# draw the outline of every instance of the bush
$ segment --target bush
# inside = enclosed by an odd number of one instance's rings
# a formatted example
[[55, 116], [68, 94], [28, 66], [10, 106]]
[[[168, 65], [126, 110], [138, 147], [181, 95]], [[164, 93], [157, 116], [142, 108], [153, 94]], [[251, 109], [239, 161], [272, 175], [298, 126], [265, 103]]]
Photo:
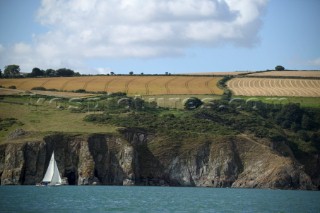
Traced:
[[42, 87], [34, 87], [30, 90], [37, 90], [42, 91], [46, 91], [46, 88]]
[[218, 86], [222, 89], [223, 89], [227, 87], [226, 82], [232, 79], [234, 77], [232, 76], [224, 76], [220, 81], [219, 79]]
[[112, 93], [107, 96], [111, 97], [126, 97], [126, 93], [120, 92], [114, 92], [116, 93]]
[[16, 86], [12, 85], [7, 88], [11, 89], [16, 89]]
[[50, 89], [47, 89], [47, 91], [52, 91], [56, 92], [60, 90], [56, 89], [52, 89], [54, 88]]
[[5, 130], [6, 130], [12, 126], [16, 124], [21, 125], [23, 124], [15, 118], [7, 118], [1, 119], [0, 117], [0, 131]]
[[106, 123], [112, 119], [112, 116], [111, 116], [107, 114], [99, 115], [91, 114], [86, 116], [85, 115], [84, 121], [90, 122], [105, 123]]
[[198, 98], [196, 97], [192, 97], [190, 98], [185, 102], [184, 107], [185, 109], [190, 110], [195, 109], [202, 105], [204, 103]]
[[309, 141], [310, 139], [310, 137], [307, 131], [303, 130], [299, 130], [298, 133], [299, 140], [300, 139], [304, 141]]
[[79, 89], [74, 91], [76, 93], [86, 93], [86, 90], [84, 89]]

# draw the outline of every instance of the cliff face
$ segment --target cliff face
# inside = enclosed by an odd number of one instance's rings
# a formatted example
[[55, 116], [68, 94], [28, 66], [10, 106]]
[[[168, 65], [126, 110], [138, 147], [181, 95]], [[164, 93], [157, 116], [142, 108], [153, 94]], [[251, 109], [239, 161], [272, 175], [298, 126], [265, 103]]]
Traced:
[[200, 143], [192, 142], [181, 144], [180, 142], [163, 145], [162, 141], [155, 135], [149, 135], [142, 131], [125, 129], [118, 135], [95, 134], [90, 136], [69, 136], [61, 134], [55, 134], [46, 137], [41, 141], [5, 144], [0, 146], [0, 169], [1, 185], [18, 184], [32, 185], [41, 181], [49, 162], [52, 152], [54, 151], [60, 174], [71, 184], [82, 185], [93, 184], [116, 185], [162, 185], [185, 186], [232, 187], [261, 188], [304, 189], [316, 189], [317, 180], [312, 182], [310, 176], [306, 174], [304, 167], [296, 161], [290, 152], [289, 148], [284, 145], [276, 147], [271, 142], [256, 140], [244, 135], [211, 139], [206, 140]]

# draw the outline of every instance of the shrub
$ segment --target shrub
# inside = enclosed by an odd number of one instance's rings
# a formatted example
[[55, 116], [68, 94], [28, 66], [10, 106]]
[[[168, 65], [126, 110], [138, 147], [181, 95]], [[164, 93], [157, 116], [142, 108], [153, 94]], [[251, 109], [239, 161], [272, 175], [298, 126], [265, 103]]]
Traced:
[[76, 93], [86, 93], [86, 90], [84, 89], [79, 89], [74, 91]]
[[52, 89], [54, 88], [50, 89], [47, 89], [47, 91], [52, 91], [56, 92], [60, 90], [56, 89]]
[[120, 92], [114, 92], [116, 93], [112, 93], [107, 96], [111, 97], [126, 97], [126, 93]]
[[6, 130], [12, 126], [16, 124], [21, 125], [23, 124], [15, 118], [7, 118], [1, 119], [0, 117], [0, 131], [5, 130]]
[[196, 97], [192, 97], [188, 99], [184, 104], [184, 108], [189, 110], [198, 108], [198, 107], [202, 105], [204, 103], [201, 100]]
[[16, 86], [12, 85], [7, 88], [11, 89], [16, 89]]
[[92, 114], [85, 116], [84, 121], [91, 122], [106, 123], [112, 119], [112, 116], [111, 116], [107, 114], [99, 115]]
[[232, 79], [234, 77], [232, 76], [224, 76], [220, 81], [219, 79], [218, 86], [222, 89], [223, 89], [227, 87], [226, 82]]
[[42, 87], [34, 87], [30, 90], [37, 90], [42, 91], [46, 91], [46, 88]]

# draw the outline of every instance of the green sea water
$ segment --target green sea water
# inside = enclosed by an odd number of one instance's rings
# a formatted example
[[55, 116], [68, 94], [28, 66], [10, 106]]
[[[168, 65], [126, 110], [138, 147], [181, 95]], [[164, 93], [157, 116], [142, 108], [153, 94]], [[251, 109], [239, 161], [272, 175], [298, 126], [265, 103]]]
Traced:
[[161, 213], [172, 212], [256, 212], [286, 212], [295, 213], [320, 212], [320, 191], [315, 191], [270, 190], [252, 189], [212, 188], [178, 187], [140, 187], [136, 186], [132, 187], [110, 186], [71, 186], [49, 187], [23, 186], [0, 186], [0, 212], [108, 212], [157, 212]]

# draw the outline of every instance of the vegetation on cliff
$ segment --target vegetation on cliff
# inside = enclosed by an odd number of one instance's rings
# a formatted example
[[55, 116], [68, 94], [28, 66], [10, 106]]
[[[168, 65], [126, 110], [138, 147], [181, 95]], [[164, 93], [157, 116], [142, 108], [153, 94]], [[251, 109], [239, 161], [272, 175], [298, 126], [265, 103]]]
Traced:
[[[114, 132], [118, 127], [140, 128], [146, 131], [170, 137], [173, 142], [182, 135], [195, 139], [210, 136], [248, 134], [258, 138], [266, 138], [276, 142], [288, 144], [296, 156], [319, 153], [320, 147], [320, 109], [301, 107], [297, 104], [286, 104], [266, 103], [253, 99], [244, 100], [237, 98], [229, 100], [213, 100], [205, 103], [201, 106], [197, 103], [194, 108], [186, 109], [159, 108], [155, 102], [147, 102], [140, 98], [127, 97], [124, 93], [115, 93], [108, 95], [102, 95], [97, 98], [59, 99], [51, 97], [49, 103], [41, 105], [41, 101], [45, 97], [11, 96], [3, 98], [1, 105], [0, 136], [3, 142], [7, 134], [17, 128], [41, 132], [60, 131], [91, 133], [100, 132]], [[60, 110], [66, 107], [70, 110]]]
[[90, 122], [112, 125], [120, 127], [135, 128], [141, 128], [148, 131], [172, 137], [173, 139], [180, 135], [191, 137], [196, 139], [200, 135], [212, 136], [213, 135], [236, 135], [245, 133], [260, 138], [267, 138], [274, 142], [285, 143], [289, 145], [296, 156], [300, 156], [305, 153], [310, 154], [314, 154], [319, 152], [320, 136], [320, 110], [315, 108], [303, 108], [296, 104], [268, 104], [257, 101], [244, 101], [233, 99], [229, 101], [219, 100], [215, 100], [193, 110], [177, 110], [161, 108], [157, 108], [155, 104], [145, 102], [141, 99], [137, 98], [121, 97], [114, 96], [112, 99], [108, 99], [105, 103], [106, 107], [100, 109], [101, 113], [87, 115], [84, 120]]

